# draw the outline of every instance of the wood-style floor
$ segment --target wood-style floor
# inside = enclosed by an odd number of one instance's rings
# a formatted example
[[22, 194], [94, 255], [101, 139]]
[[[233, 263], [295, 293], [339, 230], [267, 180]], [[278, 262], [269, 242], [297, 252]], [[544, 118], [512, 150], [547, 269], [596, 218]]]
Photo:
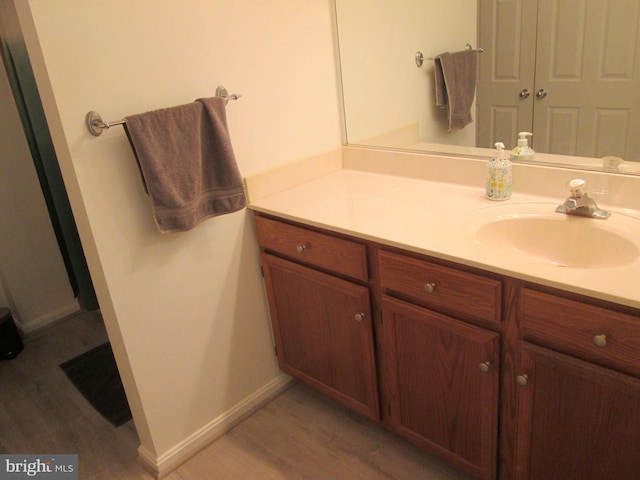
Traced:
[[[167, 480], [279, 480], [302, 479], [325, 480], [405, 480], [460, 480], [466, 477], [430, 457], [403, 440], [354, 414], [303, 385], [296, 384], [166, 477]], [[116, 429], [95, 412], [68, 380], [58, 365], [106, 341], [107, 337], [99, 313], [83, 313], [24, 339], [25, 349], [12, 361], [0, 361], [0, 453], [43, 454], [78, 453], [81, 480], [153, 479], [137, 461], [138, 439], [132, 421]]]

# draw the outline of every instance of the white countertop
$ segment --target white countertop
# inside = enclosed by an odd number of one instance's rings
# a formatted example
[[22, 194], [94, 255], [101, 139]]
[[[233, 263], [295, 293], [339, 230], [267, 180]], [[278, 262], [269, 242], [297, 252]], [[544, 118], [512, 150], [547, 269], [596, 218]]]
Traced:
[[[476, 212], [486, 209], [518, 208], [518, 204], [534, 205], [537, 210], [553, 212], [562, 199], [517, 192], [516, 186], [512, 198], [504, 202], [494, 202], [486, 199], [483, 185], [473, 186], [349, 169], [344, 167], [278, 190], [257, 198], [252, 198], [252, 182], [247, 182], [250, 209], [310, 225], [474, 267], [508, 276], [562, 289], [633, 307], [640, 308], [640, 258], [626, 265], [603, 268], [586, 268], [564, 267], [522, 259], [490, 249], [475, 240], [473, 224]], [[628, 215], [640, 217], [639, 212], [600, 205], [605, 208], [630, 220]], [[583, 219], [587, 221], [610, 221]]]

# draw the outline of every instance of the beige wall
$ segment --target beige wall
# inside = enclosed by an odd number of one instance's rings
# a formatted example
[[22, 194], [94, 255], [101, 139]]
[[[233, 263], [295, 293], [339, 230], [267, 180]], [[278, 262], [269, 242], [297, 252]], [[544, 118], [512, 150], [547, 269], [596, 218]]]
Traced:
[[[79, 308], [72, 291], [39, 184], [35, 169], [12, 95], [5, 69], [0, 61], [0, 190], [2, 197], [0, 204], [0, 305], [10, 308], [16, 324], [25, 332], [30, 332], [74, 312]], [[12, 15], [2, 7], [0, 16], [2, 25]], [[0, 25], [0, 30], [5, 36], [11, 33]]]
[[87, 110], [96, 110], [108, 121], [149, 110], [190, 102], [199, 97], [213, 95], [218, 84], [244, 96], [227, 107], [229, 127], [241, 173], [246, 175], [339, 146], [341, 140], [329, 0], [153, 0], [90, 2], [83, 0], [16, 0], [34, 69], [101, 307], [141, 438], [141, 453], [157, 463], [169, 462], [210, 433], [227, 417], [282, 380], [275, 361], [253, 226], [246, 211], [209, 220], [188, 233], [161, 235], [155, 228], [132, 153], [120, 126], [94, 139], [82, 124]]

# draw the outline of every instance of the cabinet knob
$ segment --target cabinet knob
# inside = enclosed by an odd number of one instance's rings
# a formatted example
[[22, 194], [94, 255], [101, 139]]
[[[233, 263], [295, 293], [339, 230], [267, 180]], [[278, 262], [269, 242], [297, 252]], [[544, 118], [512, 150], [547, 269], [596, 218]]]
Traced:
[[593, 343], [598, 347], [605, 347], [607, 344], [607, 336], [604, 334], [600, 334], [593, 337]]
[[485, 373], [489, 372], [491, 364], [491, 363], [487, 361], [479, 364], [479, 369], [484, 373]]
[[355, 320], [359, 322], [363, 321], [366, 315], [365, 313], [357, 313], [355, 316]]
[[424, 291], [429, 294], [430, 294], [434, 292], [436, 288], [436, 284], [434, 283], [428, 283], [424, 285]]
[[304, 244], [299, 244], [301, 245], [297, 245], [296, 249], [298, 253], [302, 254], [303, 253], [307, 250], [308, 246]]
[[528, 375], [526, 374], [522, 374], [524, 375], [518, 375], [516, 378], [516, 383], [521, 386], [526, 386], [528, 383]]

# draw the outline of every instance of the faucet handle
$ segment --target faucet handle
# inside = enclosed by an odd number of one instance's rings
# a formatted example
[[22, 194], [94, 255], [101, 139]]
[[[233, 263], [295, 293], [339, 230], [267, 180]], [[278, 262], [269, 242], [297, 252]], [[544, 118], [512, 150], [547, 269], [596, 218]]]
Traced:
[[571, 193], [571, 196], [577, 198], [584, 196], [586, 193], [586, 185], [587, 185], [585, 180], [576, 178], [571, 180], [566, 184]]

